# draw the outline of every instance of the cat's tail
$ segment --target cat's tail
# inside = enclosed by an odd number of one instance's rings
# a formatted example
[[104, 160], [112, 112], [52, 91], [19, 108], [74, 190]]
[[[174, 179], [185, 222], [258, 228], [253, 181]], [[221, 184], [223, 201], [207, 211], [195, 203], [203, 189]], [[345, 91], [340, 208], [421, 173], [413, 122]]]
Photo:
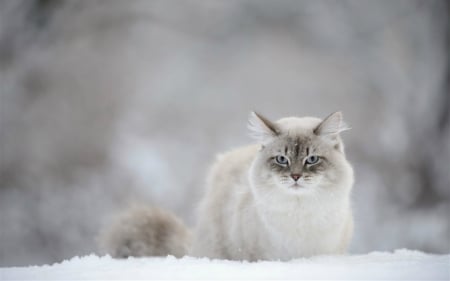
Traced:
[[160, 209], [143, 206], [134, 206], [121, 215], [117, 217], [114, 222], [102, 231], [99, 237], [99, 245], [102, 250], [113, 257], [118, 258], [126, 258], [130, 256], [138, 257], [147, 256], [163, 256], [172, 255], [178, 257], [186, 255], [191, 243], [191, 234], [187, 227], [172, 213]]

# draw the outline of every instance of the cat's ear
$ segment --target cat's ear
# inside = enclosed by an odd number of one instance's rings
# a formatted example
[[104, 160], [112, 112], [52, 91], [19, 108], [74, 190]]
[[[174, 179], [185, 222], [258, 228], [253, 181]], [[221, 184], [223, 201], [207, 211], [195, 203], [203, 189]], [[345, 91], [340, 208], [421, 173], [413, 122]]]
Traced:
[[342, 132], [350, 129], [350, 127], [343, 121], [343, 117], [341, 112], [339, 111], [331, 114], [327, 117], [314, 129], [314, 133], [319, 136], [325, 136], [333, 138], [337, 136], [338, 134]]
[[266, 118], [259, 114], [255, 112], [251, 112], [249, 118], [248, 127], [251, 133], [251, 136], [255, 138], [258, 142], [263, 143], [270, 139], [279, 135], [279, 131], [276, 125], [274, 124]]

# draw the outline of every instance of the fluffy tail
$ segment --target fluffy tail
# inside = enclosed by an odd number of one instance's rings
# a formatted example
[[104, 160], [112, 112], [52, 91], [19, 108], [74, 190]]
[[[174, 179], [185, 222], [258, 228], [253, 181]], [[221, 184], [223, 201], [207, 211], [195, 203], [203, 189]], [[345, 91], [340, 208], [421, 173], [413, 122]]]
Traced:
[[114, 223], [102, 232], [99, 238], [100, 248], [113, 257], [118, 258], [126, 258], [130, 256], [138, 257], [145, 256], [163, 256], [172, 255], [178, 257], [186, 255], [191, 243], [191, 236], [190, 232], [182, 222], [173, 214], [157, 208], [153, 208], [142, 206], [138, 206], [130, 209], [117, 218]]

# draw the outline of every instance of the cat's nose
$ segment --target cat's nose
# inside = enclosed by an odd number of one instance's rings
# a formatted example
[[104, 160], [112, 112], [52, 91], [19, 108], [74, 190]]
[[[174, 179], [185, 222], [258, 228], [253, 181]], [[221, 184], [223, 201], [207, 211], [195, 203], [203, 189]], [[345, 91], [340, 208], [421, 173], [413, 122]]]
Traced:
[[297, 181], [301, 176], [301, 174], [291, 174], [291, 177], [295, 180], [293, 181]]

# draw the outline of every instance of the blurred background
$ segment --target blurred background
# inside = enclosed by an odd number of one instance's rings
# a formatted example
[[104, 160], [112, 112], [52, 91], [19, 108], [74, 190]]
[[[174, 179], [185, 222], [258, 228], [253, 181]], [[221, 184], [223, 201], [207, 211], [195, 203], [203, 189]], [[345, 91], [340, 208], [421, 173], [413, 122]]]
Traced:
[[100, 228], [131, 203], [144, 203], [172, 210], [191, 226], [195, 224], [195, 207], [202, 195], [205, 175], [216, 153], [252, 142], [246, 128], [248, 112], [255, 109], [272, 119], [295, 115], [324, 117], [333, 111], [342, 110], [352, 130], [344, 134], [347, 154], [355, 169], [356, 179], [353, 196], [356, 219], [356, 232], [350, 251], [354, 254], [406, 248], [435, 253], [450, 253], [450, 133], [449, 2], [444, 0], [266, 1], [227, 0], [139, 1], [0, 0], [0, 266], [52, 263], [77, 255], [99, 252], [95, 240]]

